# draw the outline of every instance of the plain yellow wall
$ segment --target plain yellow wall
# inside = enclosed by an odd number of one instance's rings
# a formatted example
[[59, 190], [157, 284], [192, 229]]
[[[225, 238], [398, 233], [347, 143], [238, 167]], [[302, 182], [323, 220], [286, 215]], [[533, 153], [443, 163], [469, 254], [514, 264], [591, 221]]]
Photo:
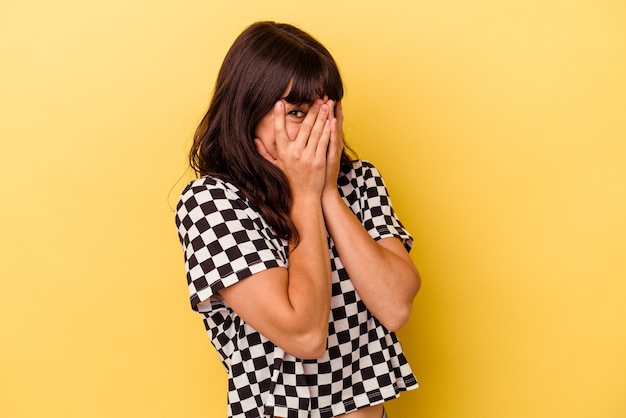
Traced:
[[626, 3], [618, 0], [553, 1], [549, 0], [431, 0], [318, 2], [154, 1], [5, 0], [0, 7], [0, 169], [1, 189], [0, 338], [0, 417], [225, 417], [225, 376], [198, 317], [189, 309], [182, 255], [175, 233], [172, 208], [185, 181], [185, 156], [195, 127], [206, 107], [220, 62], [236, 35], [254, 20], [270, 19], [295, 23], [317, 36], [336, 55], [347, 84], [345, 133], [362, 158], [372, 160], [384, 174], [398, 212], [417, 240], [412, 254], [425, 279], [410, 324], [400, 334], [422, 386], [388, 405], [392, 418], [624, 418], [626, 412]]

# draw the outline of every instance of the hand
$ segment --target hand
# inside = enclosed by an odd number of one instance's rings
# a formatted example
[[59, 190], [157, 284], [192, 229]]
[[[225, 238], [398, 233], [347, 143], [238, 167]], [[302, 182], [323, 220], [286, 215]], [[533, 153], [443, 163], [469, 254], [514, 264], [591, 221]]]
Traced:
[[[337, 101], [331, 109], [331, 113], [330, 117], [331, 123], [331, 132], [326, 157], [326, 163], [325, 182], [323, 192], [323, 194], [333, 193], [337, 193], [337, 181], [339, 173], [341, 158], [344, 146], [342, 129], [343, 119], [343, 115], [341, 101]], [[332, 101], [326, 102], [332, 104]]]
[[294, 198], [302, 195], [313, 194], [319, 199], [324, 185], [327, 154], [327, 150], [331, 134], [331, 124], [329, 119], [332, 103], [325, 103], [321, 100], [316, 100], [310, 108], [300, 126], [295, 138], [289, 138], [286, 127], [285, 103], [281, 100], [275, 104], [273, 112], [273, 125], [275, 150], [270, 154], [261, 140], [256, 138], [255, 143], [260, 154], [269, 161], [278, 167], [287, 177], [292, 194]]

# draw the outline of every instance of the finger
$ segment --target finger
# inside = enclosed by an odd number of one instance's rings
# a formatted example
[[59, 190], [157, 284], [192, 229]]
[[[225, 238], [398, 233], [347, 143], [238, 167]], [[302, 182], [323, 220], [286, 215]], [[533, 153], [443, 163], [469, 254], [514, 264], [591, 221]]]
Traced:
[[318, 115], [315, 121], [308, 138], [305, 149], [309, 148], [312, 152], [316, 152], [320, 138], [321, 140], [325, 133], [330, 134], [329, 128], [327, 126], [326, 122], [328, 122], [329, 108], [328, 104], [323, 104], [320, 108]]
[[333, 131], [335, 131], [336, 127], [335, 108], [336, 102], [332, 100], [327, 100], [326, 104], [329, 106], [329, 112], [328, 121], [330, 121], [329, 132], [329, 144], [327, 148], [331, 146], [331, 144], [333, 141]]
[[343, 121], [344, 119], [342, 106], [342, 102], [338, 101], [335, 105], [335, 116], [337, 120], [336, 131], [338, 142], [340, 149], [343, 149], [344, 146], [343, 141]]
[[338, 140], [340, 136], [337, 131], [338, 127], [338, 120], [335, 118], [331, 120], [330, 141], [332, 146], [333, 145], [337, 144]]
[[338, 128], [342, 130], [343, 118], [343, 114], [342, 103], [341, 101], [337, 101], [334, 107], [334, 114], [338, 121]]
[[321, 135], [316, 146], [316, 155], [317, 155], [323, 158], [326, 158], [329, 148], [332, 148], [333, 135], [333, 131], [336, 130], [336, 124], [337, 120], [333, 116], [334, 101], [328, 99], [325, 104], [328, 106], [328, 116], [324, 123]]
[[317, 143], [316, 152], [316, 156], [323, 159], [327, 160], [328, 154], [333, 146], [332, 141], [332, 137], [333, 126], [336, 126], [336, 119], [331, 120], [327, 119], [324, 125], [324, 128], [321, 137]]
[[328, 148], [327, 157], [333, 159], [340, 155], [343, 148], [343, 144], [341, 139], [341, 135], [338, 129], [338, 121], [336, 118], [331, 121], [330, 129], [329, 142]]
[[325, 103], [329, 104], [330, 108], [330, 112], [329, 117], [331, 119], [335, 117], [335, 111], [334, 106], [335, 108], [335, 102], [331, 100], [328, 99], [328, 96], [324, 96], [324, 103]]
[[286, 128], [286, 124], [285, 105], [283, 101], [279, 99], [274, 106], [274, 132], [275, 140], [277, 148], [283, 149], [286, 143], [287, 144], [289, 140]]
[[317, 120], [317, 117], [321, 109], [322, 101], [318, 99], [314, 101], [313, 105], [311, 107], [308, 111], [306, 116], [301, 125], [298, 133], [295, 139], [295, 141], [301, 148], [305, 147], [314, 128]]

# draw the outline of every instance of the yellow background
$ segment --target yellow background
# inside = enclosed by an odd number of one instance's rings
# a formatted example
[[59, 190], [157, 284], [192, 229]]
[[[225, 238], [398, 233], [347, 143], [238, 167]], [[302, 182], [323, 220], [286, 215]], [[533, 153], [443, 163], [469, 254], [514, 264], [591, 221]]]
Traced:
[[391, 418], [622, 418], [626, 416], [626, 5], [622, 0], [459, 0], [347, 1], [342, 2], [106, 0], [4, 0], [0, 5], [0, 166], [1, 192], [0, 335], [0, 417], [225, 417], [225, 376], [198, 316], [189, 310], [182, 255], [175, 233], [172, 208], [187, 178], [185, 157], [195, 126], [205, 111], [221, 59], [238, 33], [254, 20], [271, 19], [298, 24], [326, 44], [339, 63], [347, 85], [345, 134], [362, 158], [373, 161], [386, 177], [398, 213], [417, 239], [412, 254], [425, 280], [410, 322], [400, 335], [422, 387], [388, 404]]

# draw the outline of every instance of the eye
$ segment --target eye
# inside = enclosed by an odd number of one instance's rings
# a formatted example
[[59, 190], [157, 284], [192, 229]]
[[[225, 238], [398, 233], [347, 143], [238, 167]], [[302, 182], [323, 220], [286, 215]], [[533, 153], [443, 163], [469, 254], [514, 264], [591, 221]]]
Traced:
[[305, 111], [298, 109], [294, 109], [288, 112], [289, 117], [290, 116], [296, 117], [296, 118], [300, 119], [305, 117], [307, 113]]

